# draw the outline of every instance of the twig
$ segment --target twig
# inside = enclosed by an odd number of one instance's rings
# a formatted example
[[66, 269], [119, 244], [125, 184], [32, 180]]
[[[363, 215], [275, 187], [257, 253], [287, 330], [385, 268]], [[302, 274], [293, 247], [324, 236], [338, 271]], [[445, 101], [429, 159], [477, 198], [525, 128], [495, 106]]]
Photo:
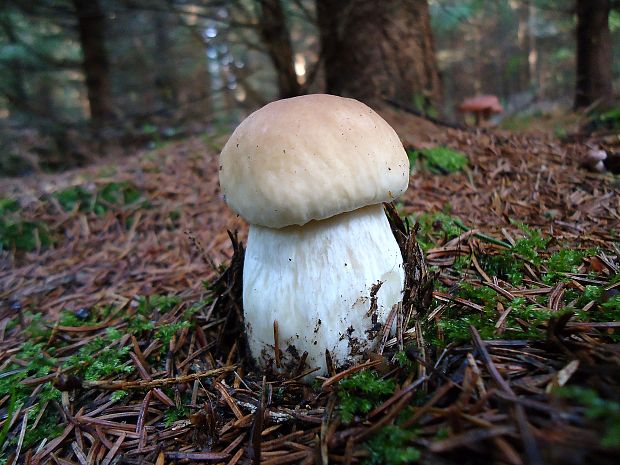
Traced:
[[207, 377], [216, 376], [233, 371], [238, 365], [233, 365], [197, 373], [176, 377], [157, 379], [150, 381], [86, 381], [83, 383], [84, 387], [108, 390], [150, 389], [172, 385], [181, 384], [198, 379]]

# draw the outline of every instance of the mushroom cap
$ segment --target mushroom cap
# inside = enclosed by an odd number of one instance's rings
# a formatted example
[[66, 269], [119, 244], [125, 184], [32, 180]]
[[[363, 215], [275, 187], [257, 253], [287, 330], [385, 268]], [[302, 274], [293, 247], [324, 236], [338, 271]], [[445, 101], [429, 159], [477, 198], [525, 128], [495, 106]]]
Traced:
[[498, 97], [494, 95], [482, 95], [464, 99], [457, 109], [462, 112], [476, 112], [489, 111], [493, 113], [499, 113], [503, 112], [503, 108], [499, 101]]
[[606, 151], [603, 150], [591, 149], [587, 152], [586, 159], [586, 161], [590, 163], [596, 163], [596, 162], [605, 160], [608, 157]]
[[220, 157], [220, 186], [230, 207], [252, 224], [275, 228], [304, 224], [312, 220], [319, 220], [366, 206], [394, 200], [407, 189], [409, 178], [409, 160], [397, 133], [372, 109], [357, 100], [322, 94], [314, 94], [275, 101], [253, 113], [238, 126], [222, 150]]

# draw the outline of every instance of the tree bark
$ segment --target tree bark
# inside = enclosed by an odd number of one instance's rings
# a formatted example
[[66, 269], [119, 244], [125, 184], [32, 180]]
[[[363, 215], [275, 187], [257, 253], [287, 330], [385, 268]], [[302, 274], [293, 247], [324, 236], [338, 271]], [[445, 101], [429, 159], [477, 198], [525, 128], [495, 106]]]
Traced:
[[293, 50], [284, 12], [281, 1], [279, 0], [259, 0], [261, 11], [259, 19], [259, 27], [260, 33], [276, 72], [280, 99], [296, 96], [301, 94], [301, 87], [297, 79], [294, 67], [293, 54]]
[[166, 12], [157, 11], [153, 13], [156, 52], [160, 62], [156, 66], [155, 86], [162, 104], [166, 107], [172, 109], [178, 105], [178, 94], [176, 70], [176, 63], [174, 59], [174, 55], [172, 51], [173, 45], [170, 39], [169, 31], [174, 29], [176, 25], [171, 23], [168, 18], [170, 15]]
[[577, 0], [576, 8], [577, 18], [577, 27], [576, 86], [574, 106], [579, 108], [588, 106], [598, 101], [604, 104], [610, 102], [613, 96], [612, 81], [612, 64], [611, 39], [608, 21], [611, 5], [610, 0]]
[[[20, 108], [26, 107], [29, 105], [28, 96], [25, 86], [25, 77], [20, 59], [16, 57], [9, 61], [10, 65], [8, 72], [8, 81], [7, 83], [11, 93], [11, 100], [20, 102], [19, 105], [11, 105], [11, 111], [20, 111]], [[13, 25], [8, 17], [2, 17], [0, 20], [0, 25], [6, 36], [9, 44], [15, 47], [19, 45], [18, 37], [14, 30]]]
[[436, 62], [427, 0], [316, 0], [317, 11], [327, 91], [334, 94], [353, 97], [368, 102], [388, 98], [408, 103], [423, 98], [426, 102], [437, 106], [440, 98], [440, 85]]
[[102, 125], [112, 117], [112, 107], [110, 85], [108, 56], [105, 47], [104, 29], [105, 25], [105, 16], [100, 6], [99, 0], [72, 0], [77, 17], [79, 37], [83, 54], [83, 70], [85, 78], [92, 122], [97, 126]]

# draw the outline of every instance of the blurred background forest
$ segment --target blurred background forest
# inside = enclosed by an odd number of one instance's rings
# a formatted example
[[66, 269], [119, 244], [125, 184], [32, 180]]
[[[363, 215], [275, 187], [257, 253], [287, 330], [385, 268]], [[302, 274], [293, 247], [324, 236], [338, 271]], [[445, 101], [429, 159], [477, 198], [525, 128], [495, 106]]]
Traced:
[[23, 175], [42, 170], [59, 170], [89, 162], [104, 154], [124, 154], [176, 138], [213, 131], [229, 131], [244, 115], [272, 100], [305, 93], [326, 92], [355, 97], [370, 103], [387, 101], [444, 121], [458, 121], [457, 106], [465, 97], [488, 93], [498, 96], [504, 108], [502, 119], [543, 113], [614, 108], [613, 96], [620, 88], [620, 2], [610, 0], [332, 0], [66, 0], [0, 0], [0, 175]]

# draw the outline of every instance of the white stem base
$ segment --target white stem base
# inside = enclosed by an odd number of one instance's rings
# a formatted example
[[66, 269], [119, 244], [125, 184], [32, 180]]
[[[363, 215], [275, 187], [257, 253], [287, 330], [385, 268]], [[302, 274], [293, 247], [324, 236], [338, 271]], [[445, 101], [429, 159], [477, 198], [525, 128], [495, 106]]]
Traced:
[[[245, 257], [243, 279], [243, 297], [245, 321], [250, 350], [261, 366], [268, 366], [275, 360], [274, 321], [278, 323], [280, 352], [283, 363], [295, 363], [304, 352], [308, 352], [307, 367], [321, 367], [312, 376], [326, 374], [325, 350], [329, 349], [336, 366], [353, 361], [376, 344], [377, 330], [385, 321], [393, 305], [401, 301], [404, 279], [402, 256], [381, 205], [374, 205], [320, 221], [314, 221], [303, 226], [293, 226], [277, 229], [251, 225]], [[376, 295], [378, 307], [373, 316], [367, 316], [371, 305], [371, 289], [379, 281], [383, 282]]]

